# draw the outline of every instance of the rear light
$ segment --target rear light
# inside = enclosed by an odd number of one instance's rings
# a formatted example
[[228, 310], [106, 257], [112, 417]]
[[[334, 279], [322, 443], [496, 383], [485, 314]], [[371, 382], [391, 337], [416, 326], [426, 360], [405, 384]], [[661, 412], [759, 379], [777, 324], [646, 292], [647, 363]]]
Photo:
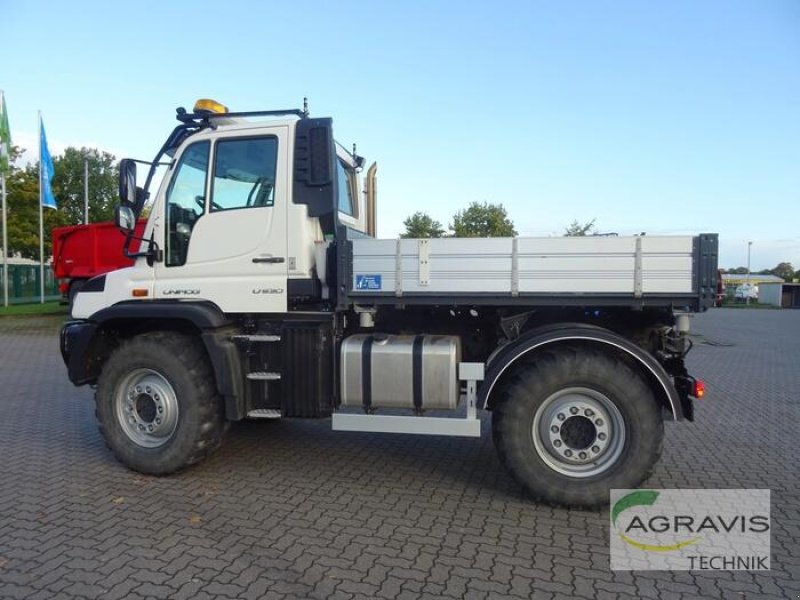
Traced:
[[705, 394], [705, 386], [704, 381], [700, 380], [695, 380], [692, 389], [691, 395], [698, 399], [702, 399]]

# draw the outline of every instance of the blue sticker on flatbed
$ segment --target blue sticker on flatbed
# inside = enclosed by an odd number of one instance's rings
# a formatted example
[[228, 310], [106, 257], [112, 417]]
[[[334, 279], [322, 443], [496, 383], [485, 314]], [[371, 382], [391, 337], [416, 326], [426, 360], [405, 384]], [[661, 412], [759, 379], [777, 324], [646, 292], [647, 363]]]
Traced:
[[356, 274], [355, 290], [382, 290], [382, 276], [378, 274], [372, 274], [366, 275]]

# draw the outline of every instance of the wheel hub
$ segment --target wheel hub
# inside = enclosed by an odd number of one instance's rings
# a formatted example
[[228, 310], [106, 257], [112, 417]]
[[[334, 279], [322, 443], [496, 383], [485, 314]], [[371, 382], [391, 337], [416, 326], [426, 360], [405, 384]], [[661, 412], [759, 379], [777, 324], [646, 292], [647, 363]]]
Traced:
[[565, 388], [545, 400], [536, 413], [532, 430], [534, 445], [539, 456], [552, 468], [560, 473], [576, 477], [588, 477], [605, 471], [619, 458], [624, 444], [625, 433], [623, 417], [616, 406], [606, 395], [589, 388]]
[[178, 426], [178, 408], [177, 397], [171, 385], [161, 374], [149, 369], [137, 369], [123, 379], [115, 395], [115, 403], [117, 418], [122, 429], [131, 440], [142, 447], [153, 448], [165, 444]]

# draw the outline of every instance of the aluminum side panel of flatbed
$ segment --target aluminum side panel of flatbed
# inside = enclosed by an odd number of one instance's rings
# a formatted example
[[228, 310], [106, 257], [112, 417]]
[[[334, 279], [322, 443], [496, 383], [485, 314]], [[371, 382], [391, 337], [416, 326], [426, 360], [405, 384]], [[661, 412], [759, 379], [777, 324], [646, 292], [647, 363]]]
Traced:
[[501, 296], [566, 294], [570, 295], [643, 297], [648, 295], [685, 297], [697, 294], [695, 237], [690, 236], [645, 236], [641, 237], [527, 238], [494, 238], [488, 239], [452, 238], [424, 240], [406, 239], [400, 240], [352, 239], [352, 269], [351, 295], [366, 297], [390, 294], [397, 296], [444, 296], [450, 294], [487, 294]]

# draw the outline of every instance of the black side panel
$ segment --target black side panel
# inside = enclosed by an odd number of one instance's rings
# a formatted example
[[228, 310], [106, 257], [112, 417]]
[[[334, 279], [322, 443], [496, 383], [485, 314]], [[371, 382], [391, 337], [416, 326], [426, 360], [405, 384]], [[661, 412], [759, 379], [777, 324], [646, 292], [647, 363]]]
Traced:
[[282, 412], [285, 417], [329, 417], [333, 409], [334, 393], [333, 368], [333, 353], [334, 345], [332, 321], [286, 322], [281, 329], [283, 355], [282, 360]]
[[335, 260], [336, 272], [333, 278], [328, 278], [329, 286], [335, 285], [336, 308], [341, 311], [349, 309], [349, 288], [352, 284], [352, 266], [353, 262], [352, 249], [352, 242], [346, 238], [346, 232], [345, 228], [341, 228], [342, 232], [337, 238], [335, 246], [336, 250]]
[[298, 279], [287, 279], [287, 293], [290, 302], [295, 301], [299, 302], [313, 300], [319, 300], [321, 297], [321, 284], [318, 278], [302, 278]]
[[[330, 118], [304, 119], [297, 122], [295, 134], [293, 203], [307, 205], [309, 217], [334, 216], [336, 209], [336, 153], [332, 130], [332, 121]], [[333, 225], [336, 218], [320, 219], [324, 229]], [[323, 233], [333, 234], [332, 230]]]
[[87, 281], [81, 289], [82, 292], [103, 292], [104, 290], [106, 279], [106, 275], [104, 274], [92, 278]]
[[695, 238], [695, 254], [696, 284], [700, 310], [704, 310], [713, 306], [716, 298], [718, 271], [718, 234], [701, 234]]

